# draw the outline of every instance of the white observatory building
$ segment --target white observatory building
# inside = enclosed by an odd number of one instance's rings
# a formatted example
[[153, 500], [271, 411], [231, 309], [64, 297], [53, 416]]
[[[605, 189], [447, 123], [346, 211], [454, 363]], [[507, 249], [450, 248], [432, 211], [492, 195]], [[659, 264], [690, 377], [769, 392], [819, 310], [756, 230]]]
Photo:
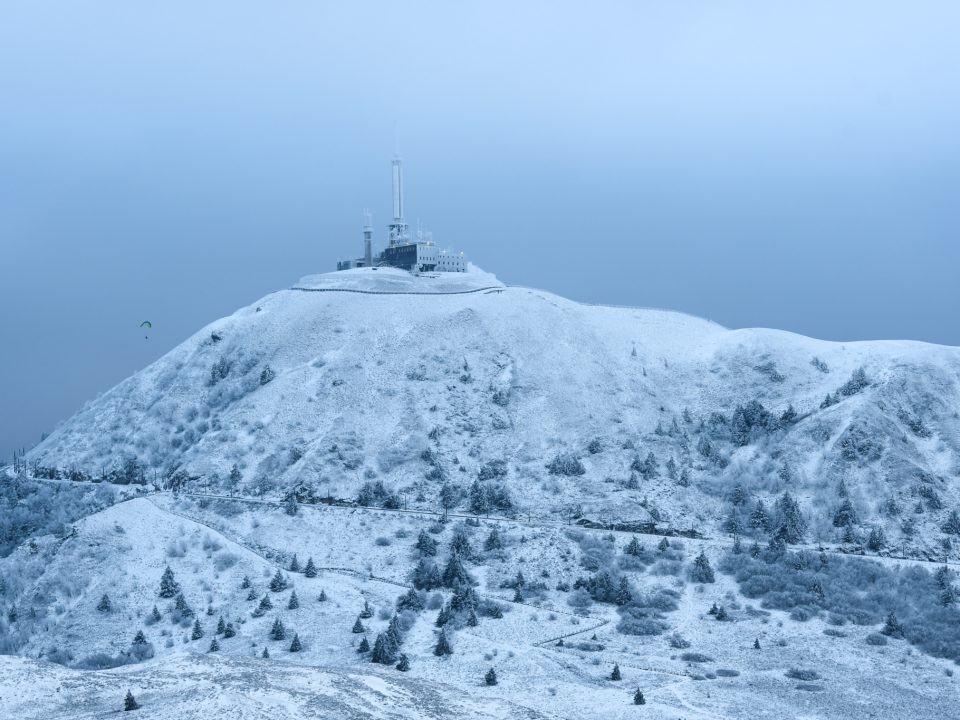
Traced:
[[392, 184], [393, 220], [388, 226], [388, 245], [380, 254], [374, 255], [372, 248], [373, 227], [371, 214], [365, 211], [363, 230], [364, 256], [355, 260], [338, 261], [336, 270], [344, 270], [359, 267], [383, 266], [401, 268], [415, 273], [432, 272], [466, 272], [467, 260], [463, 253], [455, 253], [440, 249], [433, 243], [432, 234], [418, 229], [416, 239], [412, 241], [408, 234], [408, 226], [404, 219], [402, 161], [398, 154], [392, 158]]

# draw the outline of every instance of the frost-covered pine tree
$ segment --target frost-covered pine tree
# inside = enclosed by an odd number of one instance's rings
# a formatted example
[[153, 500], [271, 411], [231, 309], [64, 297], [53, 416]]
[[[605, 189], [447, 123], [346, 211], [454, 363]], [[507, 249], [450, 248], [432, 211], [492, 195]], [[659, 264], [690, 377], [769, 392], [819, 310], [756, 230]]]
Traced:
[[409, 660], [406, 654], [401, 654], [398, 664], [396, 666], [397, 671], [406, 672], [409, 670], [410, 666]]
[[360, 617], [358, 617], [355, 622], [352, 628], [352, 633], [357, 634], [366, 633], [366, 628], [362, 623]]
[[243, 579], [240, 585], [241, 589], [248, 589], [250, 588], [252, 584], [248, 576], [244, 575]]
[[296, 552], [294, 554], [290, 564], [289, 571], [292, 572], [300, 572], [301, 569]]
[[479, 480], [475, 479], [470, 489], [469, 496], [469, 509], [472, 514], [479, 516], [488, 513], [490, 508], [487, 494], [483, 486], [481, 486]]
[[204, 632], [201, 624], [199, 619], [195, 619], [195, 624], [194, 622], [191, 638], [192, 640], [196, 640], [200, 639], [204, 636]]
[[370, 646], [368, 640], [365, 635], [361, 640], [357, 650], [358, 653], [365, 653], [370, 651]]
[[147, 640], [142, 630], [138, 630], [132, 642], [133, 645], [147, 645]]
[[164, 598], [172, 598], [178, 595], [181, 591], [180, 585], [176, 581], [172, 570], [168, 565], [162, 574], [160, 582], [159, 597]]
[[299, 608], [299, 601], [295, 590], [293, 590], [289, 599], [288, 606], [287, 606], [289, 610], [294, 610]]
[[297, 633], [295, 633], [291, 644], [288, 652], [294, 653], [302, 651], [302, 644]]
[[285, 507], [284, 507], [286, 514], [292, 517], [298, 515], [298, 504], [295, 496], [292, 492], [288, 497], [285, 503]]
[[215, 634], [220, 635], [224, 633], [226, 628], [226, 624], [224, 619], [222, 615], [218, 618], [218, 622], [216, 627]]
[[450, 588], [455, 588], [461, 585], [471, 584], [472, 579], [462, 562], [459, 553], [453, 551], [441, 577], [443, 585]]
[[690, 572], [690, 578], [693, 582], [700, 583], [711, 583], [715, 582], [715, 577], [714, 572], [706, 555], [705, 551], [701, 550], [700, 554], [695, 558], [693, 566]]
[[264, 647], [261, 657], [264, 659], [269, 659], [270, 657], [269, 651], [267, 647]]
[[629, 604], [632, 599], [632, 592], [628, 581], [626, 577], [621, 577], [619, 583], [614, 599], [615, 603], [619, 606], [623, 606]]
[[613, 681], [620, 681], [622, 678], [620, 669], [618, 664], [615, 664], [611, 673], [610, 679]]
[[236, 633], [232, 623], [227, 623], [224, 630], [223, 635], [224, 638], [227, 639], [234, 637]]
[[397, 601], [397, 610], [410, 610], [416, 612], [424, 609], [424, 605], [419, 595], [412, 587], [408, 592], [401, 596]]
[[750, 523], [752, 528], [762, 530], [766, 532], [770, 530], [770, 518], [765, 505], [762, 500], [758, 500], [755, 508], [750, 516]]
[[760, 641], [759, 643], [759, 638], [756, 638], [754, 642], [753, 647], [756, 651], [761, 649]]
[[434, 649], [434, 654], [439, 657], [447, 655], [451, 655], [453, 651], [446, 634], [445, 629], [441, 629], [437, 643]]
[[497, 550], [503, 548], [503, 542], [497, 528], [493, 528], [484, 542], [484, 550], [489, 551]]
[[397, 651], [399, 649], [391, 634], [385, 631], [379, 634], [375, 640], [371, 657], [371, 662], [384, 665], [393, 664], [396, 660]]
[[156, 605], [154, 605], [150, 615], [151, 620], [154, 622], [159, 622], [161, 619], [161, 615]]
[[634, 695], [633, 700], [633, 705], [643, 705], [646, 703], [645, 698], [642, 692], [637, 688]]
[[280, 592], [284, 590], [288, 587], [287, 581], [280, 569], [278, 569], [272, 579], [269, 586], [271, 591], [276, 592]]
[[487, 672], [484, 677], [485, 684], [488, 686], [494, 686], [498, 684], [497, 674], [492, 666]]
[[186, 617], [192, 616], [195, 614], [193, 610], [186, 601], [184, 595], [181, 593], [177, 595], [175, 602], [175, 609], [182, 615]]
[[101, 598], [99, 602], [96, 607], [97, 611], [104, 613], [109, 613], [112, 609], [112, 604], [109, 596], [105, 593]]
[[437, 541], [433, 538], [424, 530], [420, 530], [415, 547], [422, 556], [435, 556], [437, 552]]
[[444, 605], [440, 610], [436, 619], [435, 624], [438, 627], [443, 627], [450, 621], [451, 611], [447, 605]]
[[625, 554], [633, 556], [640, 556], [643, 551], [643, 547], [634, 535], [624, 549]]
[[525, 600], [522, 590], [522, 586], [518, 585], [517, 584], [513, 598], [513, 603], [523, 603]]
[[960, 514], [955, 508], [948, 517], [942, 528], [943, 532], [953, 535], [960, 535]]
[[135, 698], [129, 689], [124, 699], [124, 711], [131, 711], [139, 709], [140, 707]]
[[470, 627], [476, 627], [479, 623], [478, 618], [473, 608], [470, 608], [466, 622], [466, 625]]
[[208, 653], [220, 652], [220, 645], [215, 635], [211, 641], [210, 648], [209, 646]]
[[903, 638], [903, 628], [900, 624], [894, 612], [890, 611], [885, 621], [884, 627], [881, 629], [881, 633], [887, 636], [897, 638]]
[[324, 590], [322, 589], [319, 596], [318, 597], [318, 601], [321, 602], [326, 602], [328, 599], [328, 597]]
[[304, 576], [308, 578], [314, 578], [317, 576], [318, 572], [314, 563], [312, 557], [309, 557], [305, 567], [304, 568]]
[[260, 617], [273, 608], [272, 602], [267, 594], [264, 594], [257, 608], [252, 613], [254, 617]]
[[668, 539], [664, 536], [658, 544], [657, 547], [658, 552], [662, 554], [668, 550], [670, 546]]
[[286, 639], [286, 631], [282, 621], [278, 618], [276, 618], [271, 629], [270, 634], [271, 640], [280, 641]]
[[873, 526], [868, 537], [867, 548], [874, 552], [879, 552], [886, 544], [886, 537], [881, 527], [877, 526]]

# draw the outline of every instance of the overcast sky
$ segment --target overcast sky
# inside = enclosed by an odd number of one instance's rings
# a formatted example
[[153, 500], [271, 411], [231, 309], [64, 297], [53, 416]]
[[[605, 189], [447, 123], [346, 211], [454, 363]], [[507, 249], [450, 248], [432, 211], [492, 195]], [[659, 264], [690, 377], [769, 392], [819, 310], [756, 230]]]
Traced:
[[[4, 0], [0, 6], [0, 314], [0, 453], [38, 441], [40, 434], [213, 319], [361, 251], [361, 210], [370, 208], [382, 243], [390, 211], [389, 160], [397, 139], [405, 161], [407, 215], [508, 283], [531, 285], [589, 302], [668, 307], [703, 315], [730, 327], [773, 326], [827, 339], [907, 338], [960, 345], [960, 221], [960, 4], [954, 0], [783, 2], [317, 2], [177, 2]], [[148, 342], [136, 326], [145, 318], [155, 325]]]

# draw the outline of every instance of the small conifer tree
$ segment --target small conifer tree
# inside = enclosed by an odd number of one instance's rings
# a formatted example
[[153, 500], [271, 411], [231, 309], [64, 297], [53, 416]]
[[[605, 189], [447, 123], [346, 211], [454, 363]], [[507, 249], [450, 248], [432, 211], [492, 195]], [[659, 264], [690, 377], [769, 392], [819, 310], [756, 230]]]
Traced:
[[401, 654], [398, 664], [396, 666], [396, 670], [403, 672], [408, 672], [410, 665], [409, 660], [406, 654]]
[[105, 593], [101, 598], [96, 608], [100, 612], [107, 613], [112, 610], [112, 605], [109, 596]]
[[233, 637], [237, 634], [232, 623], [227, 623], [223, 633], [223, 638], [228, 639]]
[[362, 623], [360, 617], [358, 617], [355, 622], [352, 628], [352, 632], [356, 634], [365, 633], [366, 629]]
[[291, 644], [289, 650], [292, 653], [299, 652], [302, 650], [302, 646], [301, 642], [297, 633], [295, 633]]
[[220, 616], [216, 627], [215, 634], [221, 635], [225, 632], [226, 626], [223, 616]]
[[269, 659], [270, 657], [269, 651], [267, 647], [264, 647], [261, 657], [265, 659]]
[[155, 604], [151, 612], [151, 617], [154, 622], [158, 622], [162, 619], [159, 611]]
[[886, 618], [884, 626], [881, 630], [881, 633], [890, 637], [899, 638], [903, 638], [903, 629], [898, 620], [895, 613], [891, 611]]
[[513, 602], [518, 603], [523, 603], [525, 599], [520, 585], [518, 585], [515, 590], [515, 593], [513, 598]]
[[318, 597], [318, 601], [321, 602], [325, 602], [329, 599], [328, 598], [324, 590], [321, 590], [320, 594]]
[[436, 645], [434, 649], [434, 654], [439, 657], [452, 654], [452, 649], [446, 635], [445, 629], [442, 628]]
[[192, 640], [196, 640], [200, 639], [204, 636], [204, 632], [201, 624], [200, 623], [199, 619], [195, 619], [195, 624], [194, 622], [191, 638]]
[[301, 569], [296, 552], [294, 554], [289, 568], [290, 572], [300, 572]]
[[269, 586], [271, 591], [276, 592], [280, 592], [287, 588], [287, 581], [280, 570], [278, 569], [272, 579]]
[[633, 705], [644, 705], [646, 701], [642, 692], [637, 688], [633, 698]]
[[361, 653], [370, 652], [370, 646], [368, 640], [366, 636], [364, 636], [361, 641], [356, 652]]
[[278, 641], [284, 640], [286, 637], [286, 631], [282, 621], [278, 618], [276, 618], [270, 632], [271, 639]]
[[192, 608], [189, 606], [182, 593], [180, 593], [176, 596], [175, 605], [175, 609], [182, 615], [187, 617], [192, 616], [195, 614]]
[[288, 606], [288, 610], [294, 610], [299, 608], [299, 601], [295, 590], [293, 590], [289, 599]]
[[257, 597], [257, 593], [255, 589], [251, 587], [249, 591], [246, 599], [249, 601], [255, 600]]
[[467, 626], [472, 627], [476, 627], [479, 623], [478, 618], [473, 608], [470, 608], [466, 622]]
[[367, 619], [373, 616], [374, 612], [368, 601], [364, 600], [364, 609], [360, 612], [359, 617], [363, 619]]
[[248, 576], [246, 575], [245, 575], [241, 583], [241, 589], [248, 589], [250, 588], [252, 584]]
[[135, 698], [129, 689], [124, 699], [124, 711], [131, 711], [139, 709], [140, 707]]
[[220, 647], [217, 639], [215, 635], [212, 639], [208, 652], [208, 653], [212, 653], [220, 651]]
[[147, 640], [142, 630], [138, 630], [132, 642], [133, 645], [143, 645], [147, 644]]
[[304, 569], [304, 576], [308, 578], [315, 578], [318, 573], [317, 569], [313, 561], [312, 557], [309, 557], [306, 565]]
[[622, 679], [621, 672], [618, 664], [615, 664], [610, 677], [611, 681], [618, 681]]
[[761, 649], [761, 644], [760, 646], [759, 638], [756, 638], [754, 642], [753, 647], [756, 651], [757, 650]]
[[494, 686], [498, 684], [497, 674], [492, 666], [485, 675], [484, 679], [487, 686]]
[[172, 569], [167, 565], [161, 577], [159, 593], [159, 597], [164, 598], [172, 598], [179, 594], [181, 590], [180, 586], [176, 581]]

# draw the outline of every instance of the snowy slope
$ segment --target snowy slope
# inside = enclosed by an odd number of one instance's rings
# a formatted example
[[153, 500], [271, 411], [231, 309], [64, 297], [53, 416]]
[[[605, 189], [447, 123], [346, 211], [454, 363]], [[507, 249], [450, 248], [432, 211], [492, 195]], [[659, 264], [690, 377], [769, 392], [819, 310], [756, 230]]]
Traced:
[[[960, 501], [957, 477], [960, 466], [960, 349], [913, 342], [830, 343], [769, 329], [728, 330], [708, 321], [669, 311], [585, 306], [536, 289], [504, 288], [488, 273], [416, 278], [402, 271], [361, 269], [307, 278], [207, 326], [170, 353], [90, 403], [31, 452], [32, 461], [97, 474], [135, 457], [150, 480], [182, 470], [194, 478], [187, 485], [277, 497], [296, 485], [309, 485], [316, 494], [352, 499], [365, 481], [380, 480], [411, 506], [436, 508], [443, 478], [467, 489], [485, 463], [504, 460], [509, 471], [503, 479], [519, 511], [544, 516], [580, 512], [589, 519], [656, 521], [679, 528], [718, 532], [731, 488], [739, 481], [751, 496], [766, 499], [790, 489], [810, 516], [812, 534], [829, 540], [837, 532], [829, 522], [843, 482], [864, 522], [885, 525], [889, 540], [933, 554], [946, 513]], [[792, 405], [798, 419], [757, 436], [743, 447], [730, 440], [731, 413], [754, 399], [776, 417]], [[879, 505], [889, 500], [902, 508], [925, 502], [915, 537], [900, 538], [899, 520], [881, 515]], [[583, 475], [551, 475], [546, 463], [563, 452], [581, 457]], [[821, 410], [823, 397], [836, 392], [862, 367], [870, 384]], [[659, 467], [645, 478], [634, 469], [652, 451]], [[688, 475], [688, 487], [665, 470], [671, 458]], [[703, 452], [705, 437], [717, 451], [713, 459]], [[227, 477], [235, 464], [243, 475], [237, 483]]]
[[134, 716], [165, 720], [220, 717], [236, 720], [290, 720], [294, 718], [319, 718], [333, 720], [415, 719], [424, 720], [458, 717], [536, 720], [551, 717], [525, 708], [519, 709], [503, 699], [467, 698], [443, 686], [417, 680], [369, 664], [361, 671], [276, 664], [183, 652], [165, 661], [107, 671], [84, 673], [39, 661], [0, 656], [0, 716], [25, 720], [84, 720], [113, 717], [122, 710], [125, 693], [131, 691], [141, 708]]

